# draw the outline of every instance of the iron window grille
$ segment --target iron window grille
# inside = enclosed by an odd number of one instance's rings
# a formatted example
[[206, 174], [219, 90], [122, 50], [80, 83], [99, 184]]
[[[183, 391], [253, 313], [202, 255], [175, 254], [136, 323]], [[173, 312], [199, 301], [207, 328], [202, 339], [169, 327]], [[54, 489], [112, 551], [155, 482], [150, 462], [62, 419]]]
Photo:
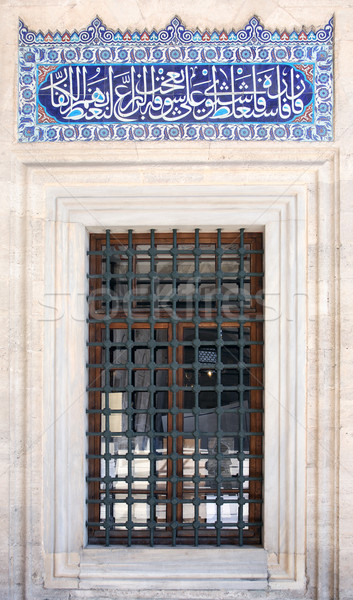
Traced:
[[173, 233], [119, 234], [91, 234], [89, 257], [89, 346], [88, 465], [88, 543], [130, 545], [135, 544], [194, 544], [260, 544], [262, 528], [263, 313], [262, 308], [263, 254], [261, 233], [247, 233], [242, 229], [236, 233], [214, 232]]

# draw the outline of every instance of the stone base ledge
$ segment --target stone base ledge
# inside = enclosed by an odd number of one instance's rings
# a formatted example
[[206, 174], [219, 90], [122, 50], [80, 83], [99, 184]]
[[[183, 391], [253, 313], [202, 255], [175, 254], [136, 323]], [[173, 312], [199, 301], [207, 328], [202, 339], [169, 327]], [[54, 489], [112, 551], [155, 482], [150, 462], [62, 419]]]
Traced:
[[139, 588], [148, 589], [177, 589], [182, 590], [189, 589], [226, 589], [230, 590], [241, 589], [263, 590], [267, 588], [267, 552], [261, 548], [230, 549], [226, 548], [157, 548], [140, 549], [88, 548], [84, 550], [79, 570], [79, 589], [87, 589], [93, 586], [101, 586], [104, 579], [104, 586], [119, 586], [119, 589]]

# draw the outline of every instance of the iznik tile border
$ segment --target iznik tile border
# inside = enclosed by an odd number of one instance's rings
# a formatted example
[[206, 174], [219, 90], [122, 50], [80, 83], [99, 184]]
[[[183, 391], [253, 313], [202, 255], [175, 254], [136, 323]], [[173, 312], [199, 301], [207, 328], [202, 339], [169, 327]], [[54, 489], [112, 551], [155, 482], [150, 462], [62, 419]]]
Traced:
[[[19, 27], [19, 110], [18, 135], [21, 142], [54, 141], [143, 140], [259, 140], [332, 141], [333, 135], [333, 19], [322, 29], [289, 33], [265, 30], [254, 16], [242, 30], [228, 32], [188, 31], [176, 16], [164, 30], [147, 33], [108, 30], [97, 16], [88, 27], [78, 32], [53, 33], [31, 32], [20, 20]], [[165, 83], [157, 83], [159, 73]]]

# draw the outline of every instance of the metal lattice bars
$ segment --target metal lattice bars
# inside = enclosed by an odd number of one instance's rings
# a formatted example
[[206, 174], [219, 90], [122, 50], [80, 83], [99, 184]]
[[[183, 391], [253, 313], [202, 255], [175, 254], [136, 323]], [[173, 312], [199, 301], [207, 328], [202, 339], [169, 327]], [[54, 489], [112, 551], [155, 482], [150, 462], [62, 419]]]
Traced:
[[88, 527], [90, 543], [157, 544], [228, 544], [261, 543], [262, 465], [262, 277], [262, 235], [241, 231], [235, 234], [218, 233], [162, 234], [152, 231], [148, 234], [109, 234], [91, 236], [90, 263], [89, 323], [88, 487]]

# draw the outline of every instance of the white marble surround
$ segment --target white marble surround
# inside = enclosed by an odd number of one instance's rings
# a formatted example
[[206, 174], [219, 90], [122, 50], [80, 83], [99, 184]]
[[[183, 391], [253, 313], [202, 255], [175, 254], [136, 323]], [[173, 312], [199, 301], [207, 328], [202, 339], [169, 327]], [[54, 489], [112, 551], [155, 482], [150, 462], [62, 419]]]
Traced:
[[[48, 217], [46, 236], [46, 298], [57, 299], [55, 305], [62, 316], [53, 323], [54, 309], [48, 308], [47, 313], [44, 388], [50, 409], [46, 411], [48, 427], [54, 422], [56, 447], [51, 435], [46, 446], [44, 480], [54, 471], [54, 483], [51, 499], [49, 488], [46, 503], [57, 510], [52, 514], [54, 539], [48, 538], [49, 555], [54, 561], [51, 585], [57, 585], [57, 577], [66, 579], [68, 586], [91, 587], [99, 582], [120, 587], [137, 587], [141, 576], [146, 587], [161, 588], [161, 576], [166, 587], [175, 586], [175, 581], [161, 569], [166, 553], [165, 549], [144, 550], [143, 556], [150, 557], [144, 562], [140, 560], [141, 550], [109, 550], [109, 560], [102, 560], [102, 548], [85, 548], [84, 480], [82, 468], [85, 454], [85, 407], [86, 403], [84, 362], [87, 327], [85, 323], [84, 295], [86, 275], [87, 230], [104, 231], [108, 226], [112, 231], [145, 230], [167, 231], [174, 227], [180, 230], [192, 230], [196, 223], [201, 230], [213, 231], [218, 227], [232, 231], [240, 228], [264, 229], [265, 243], [265, 461], [264, 544], [269, 560], [269, 577], [271, 587], [305, 587], [304, 547], [305, 517], [300, 508], [305, 502], [305, 483], [298, 484], [305, 469], [305, 433], [297, 424], [305, 424], [305, 310], [306, 302], [305, 261], [305, 231], [306, 199], [301, 186], [250, 185], [240, 185], [238, 174], [238, 183], [225, 185], [179, 185], [176, 176], [166, 184], [143, 186], [102, 186], [95, 198], [89, 187], [68, 187], [69, 197], [56, 198], [59, 190], [50, 190], [47, 197]], [[249, 550], [215, 551], [213, 564], [201, 558], [204, 551], [188, 550], [167, 553], [179, 557], [178, 585], [186, 589], [200, 585], [200, 576], [207, 587], [267, 589], [267, 556], [260, 550], [252, 550], [252, 559], [244, 560]], [[133, 568], [130, 575], [124, 560], [139, 564], [138, 575]], [[200, 575], [190, 580], [189, 569], [193, 562]], [[217, 571], [218, 562], [222, 571], [229, 572], [228, 577], [220, 577]], [[258, 555], [262, 560], [262, 568], [257, 572]], [[156, 571], [151, 570], [150, 561], [159, 566]], [[57, 359], [53, 365], [51, 347]], [[62, 522], [68, 523], [68, 529], [63, 531]], [[159, 172], [161, 177], [164, 169], [160, 164]]]
[[[44, 566], [43, 584], [51, 589], [89, 590], [111, 588], [142, 594], [142, 590], [169, 590], [187, 598], [191, 590], [214, 590], [219, 598], [239, 590], [262, 590], [277, 597], [281, 590], [292, 590], [301, 597], [307, 588], [308, 551], [305, 540], [335, 535], [335, 524], [331, 519], [335, 498], [335, 482], [331, 464], [327, 460], [328, 452], [335, 452], [335, 438], [330, 429], [335, 412], [336, 394], [323, 389], [312, 363], [329, 377], [332, 355], [320, 349], [327, 339], [333, 344], [335, 316], [330, 309], [319, 317], [332, 325], [320, 330], [316, 313], [320, 295], [334, 294], [334, 243], [322, 256], [315, 241], [321, 234], [334, 240], [335, 228], [325, 217], [333, 212], [336, 198], [332, 180], [336, 162], [335, 152], [302, 151], [300, 161], [274, 154], [271, 162], [262, 159], [260, 151], [248, 151], [246, 165], [240, 152], [234, 151], [226, 159], [214, 150], [212, 159], [199, 149], [197, 160], [188, 148], [173, 153], [173, 161], [161, 149], [158, 158], [142, 152], [137, 166], [125, 153], [106, 152], [103, 163], [97, 163], [93, 152], [86, 152], [84, 160], [76, 165], [74, 151], [71, 162], [62, 164], [48, 154], [45, 164], [33, 164], [25, 154], [18, 154], [17, 171], [28, 181], [22, 209], [32, 224], [31, 242], [23, 256], [28, 264], [17, 284], [31, 300], [29, 314], [25, 303], [27, 343], [35, 347], [39, 331], [43, 330], [43, 351], [39, 356], [29, 355], [27, 376], [32, 383], [28, 389], [23, 424], [31, 451], [25, 455], [26, 469], [13, 481], [26, 483], [18, 492], [31, 500], [31, 518], [42, 524], [42, 534], [24, 522], [20, 533], [27, 539], [44, 539], [43, 550], [31, 541], [31, 559]], [[265, 456], [264, 549], [215, 550], [212, 563], [202, 560], [198, 549], [177, 550], [178, 576], [173, 578], [172, 558], [161, 571], [161, 559], [166, 557], [166, 550], [109, 549], [86, 547], [85, 540], [85, 348], [86, 331], [85, 314], [87, 231], [103, 231], [109, 225], [113, 231], [129, 228], [167, 230], [173, 227], [186, 230], [199, 226], [201, 230], [245, 228], [265, 231]], [[332, 571], [333, 549], [329, 548], [322, 554], [316, 549], [318, 565], [326, 579], [323, 585], [333, 586]], [[39, 256], [46, 258], [39, 271], [45, 276], [42, 284], [32, 277]], [[20, 403], [20, 377], [12, 381], [14, 395]], [[315, 418], [326, 439], [324, 448], [316, 435]], [[310, 279], [307, 275], [308, 261], [315, 269]], [[311, 512], [320, 495], [320, 512]], [[318, 459], [307, 462], [312, 452]], [[23, 236], [21, 226], [16, 235]]]

